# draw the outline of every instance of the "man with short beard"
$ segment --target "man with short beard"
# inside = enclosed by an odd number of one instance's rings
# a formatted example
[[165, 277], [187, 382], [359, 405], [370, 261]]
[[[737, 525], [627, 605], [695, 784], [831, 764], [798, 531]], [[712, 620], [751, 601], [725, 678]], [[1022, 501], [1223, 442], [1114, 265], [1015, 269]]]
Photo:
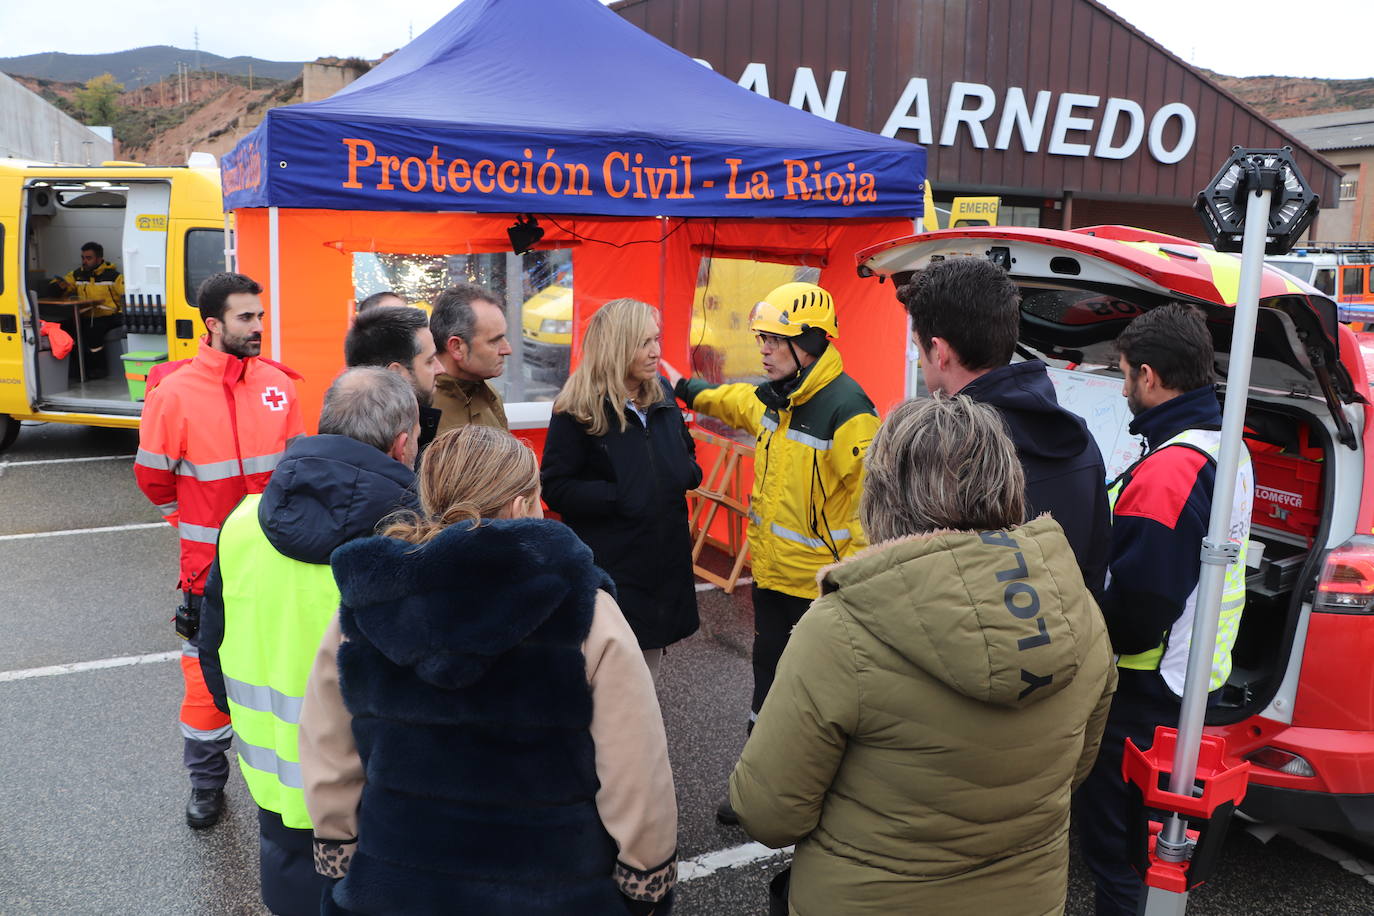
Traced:
[[220, 819], [229, 766], [226, 754], [233, 736], [228, 715], [217, 709], [199, 670], [197, 638], [201, 600], [222, 522], [245, 495], [262, 492], [289, 442], [305, 430], [293, 380], [301, 377], [289, 368], [260, 357], [264, 314], [259, 283], [239, 273], [217, 273], [203, 281], [196, 301], [207, 330], [196, 357], [156, 368], [151, 375], [140, 428], [140, 442], [134, 470], [138, 486], [180, 533], [180, 589], [185, 597], [176, 614], [176, 632], [184, 639], [181, 662], [185, 690], [180, 714], [184, 763], [189, 771], [192, 789], [186, 808], [187, 825], [196, 828], [210, 827]]
[[414, 391], [419, 409], [420, 434], [418, 446], [421, 453], [437, 433], [443, 412], [431, 405], [437, 376], [442, 370], [427, 316], [421, 309], [405, 306], [372, 307], [359, 313], [345, 340], [345, 360], [347, 367], [373, 366], [386, 369], [405, 377]]
[[[1215, 345], [1204, 315], [1194, 306], [1170, 303], [1152, 309], [1133, 319], [1116, 340], [1125, 399], [1134, 417], [1128, 431], [1144, 437], [1149, 450], [1108, 487], [1112, 525], [1107, 584], [1100, 603], [1120, 675], [1098, 758], [1075, 800], [1082, 854], [1096, 884], [1096, 916], [1134, 916], [1144, 885], [1133, 867], [1131, 786], [1122, 779], [1124, 744], [1128, 738], [1143, 750], [1151, 748], [1156, 725], [1175, 726], [1179, 719], [1202, 565], [1200, 549], [1210, 523], [1223, 416], [1215, 385]], [[1214, 695], [1224, 686], [1232, 668], [1232, 653], [1246, 599], [1246, 558], [1255, 480], [1249, 452], [1242, 447], [1230, 508], [1228, 539], [1237, 546], [1238, 556], [1226, 569], [1208, 691]]]

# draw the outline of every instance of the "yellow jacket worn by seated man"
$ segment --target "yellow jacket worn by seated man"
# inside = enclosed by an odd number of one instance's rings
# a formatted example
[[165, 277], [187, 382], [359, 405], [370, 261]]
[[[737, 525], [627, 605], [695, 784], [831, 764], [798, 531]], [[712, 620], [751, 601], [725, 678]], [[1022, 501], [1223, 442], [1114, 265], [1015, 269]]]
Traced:
[[86, 265], [88, 251], [83, 251], [83, 265], [66, 274], [63, 278], [63, 283], [80, 298], [98, 301], [91, 313], [93, 317], [105, 317], [122, 311], [122, 307], [125, 285], [123, 276], [115, 266], [99, 257], [89, 259], [97, 263]]

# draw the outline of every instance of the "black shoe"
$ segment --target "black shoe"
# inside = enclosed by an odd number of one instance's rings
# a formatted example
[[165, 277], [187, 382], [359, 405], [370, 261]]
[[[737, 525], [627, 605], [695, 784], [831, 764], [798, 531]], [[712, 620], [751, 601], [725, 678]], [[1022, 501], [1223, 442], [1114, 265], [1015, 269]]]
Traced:
[[716, 819], [722, 824], [734, 826], [740, 823], [738, 815], [728, 797], [720, 803], [716, 810]]
[[187, 823], [190, 827], [198, 829], [208, 828], [216, 824], [220, 818], [224, 807], [224, 791], [218, 788], [192, 788], [186, 808]]

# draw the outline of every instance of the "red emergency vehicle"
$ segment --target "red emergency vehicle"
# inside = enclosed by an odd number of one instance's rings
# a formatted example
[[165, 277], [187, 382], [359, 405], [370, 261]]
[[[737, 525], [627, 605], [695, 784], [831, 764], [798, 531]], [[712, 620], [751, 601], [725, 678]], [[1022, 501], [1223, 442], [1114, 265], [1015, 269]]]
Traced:
[[[1225, 736], [1229, 751], [1255, 764], [1242, 812], [1259, 819], [1374, 838], [1374, 508], [1374, 414], [1368, 401], [1370, 373], [1356, 333], [1339, 321], [1334, 299], [1283, 271], [1264, 269], [1246, 426], [1257, 481], [1246, 607], [1233, 653], [1234, 671], [1208, 716], [1209, 732]], [[954, 229], [902, 238], [859, 253], [859, 272], [901, 283], [936, 259], [987, 257], [1005, 268], [1022, 291], [1019, 353], [1047, 361], [1064, 405], [1083, 414], [1104, 452], [1110, 475], [1140, 452], [1130, 433], [1112, 342], [1133, 316], [1170, 300], [1194, 303], [1206, 313], [1224, 378], [1239, 282], [1239, 258], [1179, 238], [1115, 225], [1067, 231], [1011, 227]]]

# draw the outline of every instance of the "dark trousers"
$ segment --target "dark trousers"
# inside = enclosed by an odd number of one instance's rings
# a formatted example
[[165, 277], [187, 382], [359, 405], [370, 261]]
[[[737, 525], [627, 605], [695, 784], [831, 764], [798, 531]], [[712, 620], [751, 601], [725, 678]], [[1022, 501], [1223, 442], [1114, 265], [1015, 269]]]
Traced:
[[232, 744], [232, 736], [220, 739], [204, 740], [183, 737], [183, 764], [189, 772], [191, 786], [197, 789], [222, 788], [226, 785], [229, 773], [228, 752]]
[[[103, 347], [105, 334], [111, 330], [124, 324], [122, 313], [105, 316], [90, 316], [81, 318], [81, 337], [88, 377], [99, 377], [107, 374], [107, 367], [103, 353], [98, 352]], [[75, 341], [76, 337], [74, 321], [68, 316], [59, 321], [60, 325]], [[78, 377], [78, 368], [75, 358], [69, 364], [70, 368], [69, 373], [72, 378]]]
[[316, 916], [321, 912], [322, 900], [335, 882], [318, 874], [314, 869], [313, 836], [312, 830], [286, 827], [277, 813], [259, 807], [260, 845], [260, 877], [263, 902], [275, 916]]
[[1135, 850], [1129, 848], [1130, 819], [1134, 817], [1132, 793], [1121, 774], [1125, 740], [1129, 738], [1143, 751], [1151, 746], [1156, 725], [1177, 726], [1181, 704], [1157, 672], [1118, 669], [1119, 683], [1108, 718], [1099, 754], [1091, 773], [1075, 795], [1074, 804], [1083, 857], [1096, 882], [1096, 916], [1136, 916], [1144, 883], [1131, 864]]
[[797, 597], [773, 590], [762, 588], [755, 584], [752, 588], [755, 628], [755, 636], [752, 655], [753, 679], [753, 693], [751, 703], [751, 726], [761, 708], [773, 681], [778, 663], [794, 627], [812, 603], [811, 599]]
[[[183, 762], [189, 774], [192, 787], [197, 789], [222, 788], [226, 785], [229, 773], [228, 751], [233, 743], [229, 717], [217, 709], [205, 681], [199, 658], [201, 634], [197, 632], [187, 643], [180, 661], [183, 678], [183, 698], [180, 713], [180, 726], [183, 737]], [[197, 619], [203, 596], [188, 592], [183, 592], [183, 606], [194, 608]]]

